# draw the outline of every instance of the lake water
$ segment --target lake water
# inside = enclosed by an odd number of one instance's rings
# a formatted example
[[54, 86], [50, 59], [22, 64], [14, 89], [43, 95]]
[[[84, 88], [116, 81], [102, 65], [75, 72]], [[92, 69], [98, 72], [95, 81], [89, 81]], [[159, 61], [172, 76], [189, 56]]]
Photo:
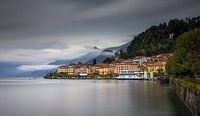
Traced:
[[159, 82], [153, 81], [123, 80], [51, 80], [39, 79], [35, 80], [21, 79], [0, 79], [0, 116], [192, 116], [188, 111], [184, 105], [180, 100], [174, 93], [169, 86], [160, 86]]

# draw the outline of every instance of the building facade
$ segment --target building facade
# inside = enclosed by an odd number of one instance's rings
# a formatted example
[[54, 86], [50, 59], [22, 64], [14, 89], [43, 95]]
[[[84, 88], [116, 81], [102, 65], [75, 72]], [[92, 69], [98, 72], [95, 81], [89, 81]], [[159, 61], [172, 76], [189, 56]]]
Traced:
[[93, 66], [92, 67], [92, 72], [100, 75], [107, 75], [115, 73], [114, 72], [114, 66], [111, 64], [97, 64]]
[[134, 71], [138, 71], [139, 69], [138, 68], [138, 64], [136, 63], [135, 62], [133, 59], [130, 59], [121, 61], [115, 63], [115, 68], [114, 73], [119, 74], [126, 72]]

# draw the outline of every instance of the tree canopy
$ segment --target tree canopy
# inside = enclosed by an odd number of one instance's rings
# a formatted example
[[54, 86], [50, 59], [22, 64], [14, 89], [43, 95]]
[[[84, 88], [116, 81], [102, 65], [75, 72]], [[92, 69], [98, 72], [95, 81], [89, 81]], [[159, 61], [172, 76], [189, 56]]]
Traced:
[[171, 75], [180, 76], [191, 76], [195, 77], [199, 75], [200, 73], [200, 28], [198, 28], [185, 33], [178, 37], [175, 51], [172, 56], [167, 63], [166, 68], [167, 73]]
[[103, 63], [108, 64], [112, 63], [115, 59], [114, 58], [114, 57], [110, 58], [106, 58], [103, 62]]
[[94, 65], [98, 64], [97, 63], [96, 59], [94, 59], [92, 64]]
[[120, 57], [127, 58], [132, 58], [136, 56], [149, 56], [156, 55], [162, 53], [171, 53], [175, 50], [176, 38], [185, 32], [192, 30], [196, 28], [200, 28], [200, 17], [195, 17], [193, 18], [186, 18], [185, 20], [179, 19], [175, 19], [171, 20], [167, 23], [163, 23], [158, 25], [159, 26], [151, 26], [150, 28], [136, 36], [135, 36], [131, 42], [130, 46], [128, 46], [126, 53], [122, 52], [120, 52]]

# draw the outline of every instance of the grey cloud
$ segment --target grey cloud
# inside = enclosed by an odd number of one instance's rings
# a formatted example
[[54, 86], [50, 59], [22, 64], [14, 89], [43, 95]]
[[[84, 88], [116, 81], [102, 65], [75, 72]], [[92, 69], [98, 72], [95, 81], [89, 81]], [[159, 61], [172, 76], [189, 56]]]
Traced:
[[0, 0], [0, 48], [5, 50], [10, 49], [39, 49], [51, 48], [62, 49], [67, 49], [77, 45], [84, 47], [89, 45], [94, 46], [108, 47], [130, 41], [131, 39], [130, 35], [134, 35], [148, 28], [149, 26], [167, 21], [173, 18], [182, 18], [196, 16], [200, 14], [200, 0]]
[[[106, 28], [119, 32], [119, 27], [123, 28], [122, 34], [126, 34], [130, 32], [129, 27], [134, 25], [137, 29], [141, 25], [137, 25], [131, 22], [135, 22], [138, 24], [144, 23], [158, 18], [161, 16], [166, 15], [167, 18], [172, 18], [169, 13], [171, 13], [189, 9], [199, 5], [199, 0], [166, 0], [128, 0], [75, 0], [77, 1], [69, 0], [20, 0], [16, 1], [12, 0], [2, 0], [0, 7], [3, 10], [0, 10], [0, 30], [2, 30], [0, 33], [7, 31], [15, 31], [22, 35], [22, 34], [27, 35], [33, 36], [38, 35], [46, 35], [54, 33], [65, 33], [69, 34], [86, 33], [91, 33], [91, 31], [95, 31], [101, 33], [107, 32]], [[179, 17], [185, 17], [191, 14], [185, 14], [185, 16], [176, 16]], [[199, 13], [196, 11], [192, 11], [196, 14]], [[22, 36], [18, 38], [23, 38]], [[134, 31], [136, 30], [132, 28]]]

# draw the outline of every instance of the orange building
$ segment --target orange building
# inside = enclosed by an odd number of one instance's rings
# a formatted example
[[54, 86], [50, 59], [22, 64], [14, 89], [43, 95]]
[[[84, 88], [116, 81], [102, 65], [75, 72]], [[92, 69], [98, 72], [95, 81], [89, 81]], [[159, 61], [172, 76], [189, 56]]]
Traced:
[[122, 60], [115, 63], [115, 68], [114, 73], [117, 74], [121, 74], [123, 72], [131, 72], [138, 71], [139, 70], [137, 62], [136, 64], [133, 59], [129, 59], [127, 60]]

